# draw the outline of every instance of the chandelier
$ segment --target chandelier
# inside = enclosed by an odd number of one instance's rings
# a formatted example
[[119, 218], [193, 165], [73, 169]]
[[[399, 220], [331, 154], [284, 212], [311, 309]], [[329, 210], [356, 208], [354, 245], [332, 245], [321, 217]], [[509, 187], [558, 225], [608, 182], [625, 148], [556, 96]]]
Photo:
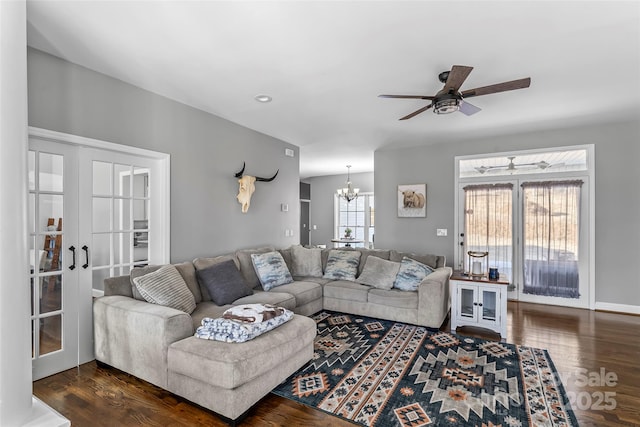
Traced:
[[338, 196], [344, 198], [348, 202], [352, 201], [358, 197], [359, 188], [353, 188], [350, 178], [350, 171], [351, 165], [347, 165], [348, 171], [347, 179], [345, 188], [341, 188], [337, 189]]

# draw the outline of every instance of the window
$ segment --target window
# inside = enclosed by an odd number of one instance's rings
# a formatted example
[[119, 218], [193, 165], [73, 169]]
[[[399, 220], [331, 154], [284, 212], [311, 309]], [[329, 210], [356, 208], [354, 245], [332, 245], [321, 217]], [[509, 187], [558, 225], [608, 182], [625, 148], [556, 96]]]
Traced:
[[373, 248], [375, 229], [375, 220], [374, 195], [370, 193], [361, 193], [358, 197], [350, 202], [336, 195], [335, 208], [336, 213], [335, 230], [335, 238], [341, 238], [345, 236], [345, 230], [348, 228], [352, 230], [351, 235], [354, 240], [362, 242], [350, 244], [351, 246], [360, 247]]
[[579, 270], [578, 266], [580, 194], [583, 181], [574, 179], [573, 181], [556, 181], [522, 182], [523, 198], [524, 272], [523, 292], [529, 294], [559, 296], [567, 298], [579, 298]]
[[[489, 267], [497, 267], [502, 277], [512, 281], [513, 235], [512, 213], [513, 183], [496, 183], [492, 184], [470, 185], [464, 186], [464, 232], [465, 254], [469, 251], [484, 251], [489, 252]], [[463, 262], [465, 271], [469, 271], [468, 259], [465, 255]]]

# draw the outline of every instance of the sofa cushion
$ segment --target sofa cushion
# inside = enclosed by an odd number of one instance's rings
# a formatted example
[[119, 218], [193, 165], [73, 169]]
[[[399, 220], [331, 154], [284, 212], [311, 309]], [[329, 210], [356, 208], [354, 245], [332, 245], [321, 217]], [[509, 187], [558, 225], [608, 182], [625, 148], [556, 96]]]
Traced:
[[194, 330], [201, 325], [201, 322], [203, 318], [209, 317], [213, 318], [217, 317], [221, 317], [226, 310], [232, 306], [229, 305], [220, 306], [211, 301], [203, 301], [197, 305], [195, 310], [191, 314], [192, 321]]
[[390, 290], [393, 286], [400, 267], [400, 263], [390, 261], [374, 256], [368, 256], [366, 260], [366, 264], [361, 275], [355, 280], [359, 283], [375, 287], [377, 288]]
[[368, 302], [375, 304], [383, 305], [389, 307], [408, 309], [417, 309], [419, 300], [417, 292], [410, 292], [393, 289], [389, 290], [377, 289], [371, 289], [368, 295]]
[[[196, 302], [199, 303], [202, 299], [202, 295], [199, 284], [196, 277], [194, 265], [190, 262], [185, 262], [181, 263], [173, 264], [176, 268], [192, 293]], [[137, 267], [131, 270], [130, 275], [130, 281], [133, 295], [135, 299], [145, 301], [144, 297], [140, 294], [135, 285], [134, 279], [155, 271], [162, 267], [162, 265], [149, 265], [151, 266]]]
[[317, 332], [317, 327], [314, 321], [304, 316], [294, 315], [290, 321], [279, 327], [253, 340], [242, 343], [231, 344], [215, 341], [204, 340], [191, 336], [171, 344], [168, 351], [168, 367], [169, 371], [218, 387], [231, 390], [257, 378], [267, 372], [279, 369], [285, 360], [302, 351], [309, 346], [313, 346], [313, 339]]
[[366, 265], [366, 261], [369, 256], [380, 258], [386, 260], [390, 260], [390, 251], [388, 250], [371, 249], [361, 248], [356, 248], [356, 250], [360, 252], [361, 256], [359, 265], [358, 270], [358, 275], [362, 274]]
[[281, 254], [275, 251], [259, 254], [252, 254], [251, 257], [256, 272], [263, 289], [266, 291], [278, 286], [293, 282], [293, 279]]
[[316, 248], [309, 249], [299, 245], [295, 245], [291, 247], [292, 263], [292, 269], [291, 273], [295, 276], [323, 277], [322, 261], [321, 256], [322, 249]]
[[294, 282], [277, 287], [277, 292], [285, 292], [294, 296], [296, 301], [296, 307], [299, 307], [315, 300], [321, 299], [323, 295], [322, 286], [314, 282], [302, 281], [294, 281]]
[[324, 285], [327, 283], [332, 281], [332, 279], [326, 279], [322, 277], [297, 276], [293, 276], [295, 282], [296, 281], [300, 281], [311, 282], [316, 283], [320, 285]]
[[323, 289], [324, 297], [353, 301], [363, 302], [367, 302], [368, 294], [371, 288], [368, 286], [349, 281], [334, 281], [326, 284]]
[[253, 294], [252, 290], [247, 286], [234, 261], [230, 259], [226, 261], [214, 264], [206, 268], [197, 271], [196, 274], [199, 282], [206, 287], [211, 298], [217, 305], [221, 305], [230, 304], [239, 298]]
[[401, 262], [404, 257], [410, 258], [428, 266], [434, 269], [437, 268], [444, 267], [445, 263], [445, 257], [443, 256], [428, 254], [418, 254], [406, 252], [402, 252], [394, 250], [390, 250], [390, 260], [398, 262]]
[[195, 298], [175, 266], [171, 265], [165, 265], [155, 271], [139, 277], [134, 278], [134, 282], [138, 291], [147, 302], [174, 308], [190, 314], [195, 310], [196, 306]]
[[[201, 270], [216, 264], [230, 260], [233, 260], [239, 270], [239, 262], [234, 254], [229, 254], [213, 257], [200, 257], [193, 260], [193, 263], [195, 270]], [[208, 289], [204, 285], [199, 283], [200, 287], [200, 291], [202, 296], [202, 301], [210, 301], [212, 300], [209, 294]], [[245, 281], [245, 285], [247, 285]]]
[[252, 254], [259, 254], [274, 251], [274, 247], [264, 247], [262, 248], [239, 250], [234, 253], [238, 261], [240, 271], [248, 286], [254, 289], [262, 289], [261, 284], [254, 267], [251, 257]]
[[336, 249], [330, 251], [327, 261], [325, 272], [323, 277], [328, 279], [341, 280], [355, 280], [358, 269], [359, 262], [361, 254], [359, 251], [351, 250], [334, 250]]
[[422, 263], [408, 257], [404, 257], [401, 262], [400, 268], [397, 274], [393, 287], [405, 291], [416, 291], [420, 283], [425, 277], [433, 272], [432, 268]]

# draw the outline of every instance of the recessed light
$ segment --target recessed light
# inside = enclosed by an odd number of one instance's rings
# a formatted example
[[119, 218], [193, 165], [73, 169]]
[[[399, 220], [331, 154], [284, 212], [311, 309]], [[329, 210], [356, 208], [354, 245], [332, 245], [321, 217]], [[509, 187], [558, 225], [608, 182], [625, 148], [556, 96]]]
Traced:
[[263, 103], [267, 103], [272, 101], [272, 97], [267, 95], [261, 94], [259, 95], [257, 95], [253, 98], [257, 101]]

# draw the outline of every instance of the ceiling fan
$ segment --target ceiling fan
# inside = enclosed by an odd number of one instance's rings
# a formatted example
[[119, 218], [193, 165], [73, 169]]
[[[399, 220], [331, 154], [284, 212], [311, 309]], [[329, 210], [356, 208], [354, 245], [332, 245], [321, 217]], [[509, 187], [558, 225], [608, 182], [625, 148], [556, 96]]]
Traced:
[[460, 92], [460, 88], [470, 73], [473, 69], [473, 67], [454, 65], [450, 71], [445, 71], [439, 74], [439, 79], [444, 85], [443, 89], [438, 92], [435, 96], [421, 95], [378, 95], [379, 97], [384, 98], [422, 99], [432, 101], [432, 103], [409, 114], [398, 120], [407, 120], [433, 107], [434, 114], [447, 114], [459, 111], [466, 115], [471, 115], [480, 111], [481, 109], [465, 101], [466, 98], [513, 90], [530, 87], [531, 78], [525, 78], [467, 90]]
[[511, 172], [515, 171], [518, 168], [529, 166], [534, 166], [544, 170], [550, 167], [563, 165], [563, 163], [553, 165], [543, 160], [537, 162], [516, 164], [514, 162], [515, 156], [510, 156], [506, 158], [510, 161], [507, 165], [491, 166], [485, 166], [475, 167], [476, 171], [482, 174], [492, 170], [500, 169], [504, 169]]

